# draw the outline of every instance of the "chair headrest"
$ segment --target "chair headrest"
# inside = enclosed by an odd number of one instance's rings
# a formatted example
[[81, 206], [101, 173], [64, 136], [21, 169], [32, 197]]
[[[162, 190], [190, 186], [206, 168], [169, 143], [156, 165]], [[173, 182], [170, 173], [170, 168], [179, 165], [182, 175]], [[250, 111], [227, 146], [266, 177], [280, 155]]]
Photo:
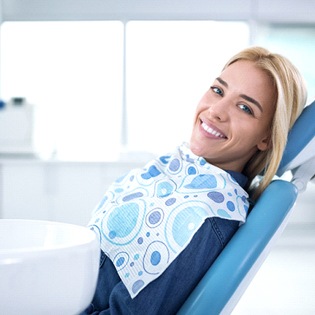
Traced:
[[[278, 170], [277, 175], [280, 176], [286, 171], [295, 169], [306, 162], [315, 157], [315, 100], [314, 102], [304, 108], [304, 109], [292, 128], [288, 136], [288, 141], [284, 152], [283, 157]], [[314, 172], [315, 175], [315, 170], [311, 170]]]

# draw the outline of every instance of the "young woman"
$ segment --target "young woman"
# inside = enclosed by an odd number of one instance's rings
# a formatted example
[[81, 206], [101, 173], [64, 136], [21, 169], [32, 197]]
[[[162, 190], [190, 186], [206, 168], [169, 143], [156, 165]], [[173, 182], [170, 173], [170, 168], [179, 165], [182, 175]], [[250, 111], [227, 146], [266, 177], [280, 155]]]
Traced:
[[249, 205], [247, 191], [256, 175], [263, 173], [263, 178], [254, 190], [253, 199], [257, 198], [273, 178], [281, 159], [289, 130], [305, 105], [306, 92], [303, 80], [294, 66], [285, 58], [259, 47], [253, 47], [240, 52], [230, 60], [202, 98], [197, 107], [190, 143], [181, 145], [171, 154], [161, 156], [147, 164], [144, 169], [133, 170], [110, 187], [91, 218], [90, 226], [97, 234], [100, 240], [101, 256], [99, 279], [93, 301], [83, 314], [175, 314], [238, 228], [240, 223], [245, 221]]

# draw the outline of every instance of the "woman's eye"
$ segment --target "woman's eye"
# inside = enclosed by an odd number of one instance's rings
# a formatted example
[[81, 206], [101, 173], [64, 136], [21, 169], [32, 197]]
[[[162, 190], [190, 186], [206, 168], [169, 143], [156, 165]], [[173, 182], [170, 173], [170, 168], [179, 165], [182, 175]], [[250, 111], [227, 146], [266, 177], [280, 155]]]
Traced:
[[240, 104], [239, 106], [241, 109], [242, 110], [246, 113], [250, 115], [253, 115], [253, 113], [251, 109], [251, 108], [244, 104]]
[[211, 88], [213, 92], [219, 95], [223, 96], [223, 92], [220, 88], [213, 86]]

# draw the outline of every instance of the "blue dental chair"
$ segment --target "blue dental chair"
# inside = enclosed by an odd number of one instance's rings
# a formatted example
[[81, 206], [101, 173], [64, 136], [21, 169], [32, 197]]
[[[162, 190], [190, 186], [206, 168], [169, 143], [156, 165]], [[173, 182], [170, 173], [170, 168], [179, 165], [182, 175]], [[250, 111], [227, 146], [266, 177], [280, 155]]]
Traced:
[[293, 176], [291, 181], [279, 179], [272, 181], [257, 201], [247, 219], [247, 223], [241, 226], [181, 308], [177, 315], [207, 315], [230, 314], [271, 250], [272, 246], [284, 230], [293, 206], [299, 193], [304, 191], [309, 181], [315, 181], [315, 101], [310, 105], [306, 107], [290, 132], [287, 145], [277, 174], [280, 178], [286, 171], [291, 171]]

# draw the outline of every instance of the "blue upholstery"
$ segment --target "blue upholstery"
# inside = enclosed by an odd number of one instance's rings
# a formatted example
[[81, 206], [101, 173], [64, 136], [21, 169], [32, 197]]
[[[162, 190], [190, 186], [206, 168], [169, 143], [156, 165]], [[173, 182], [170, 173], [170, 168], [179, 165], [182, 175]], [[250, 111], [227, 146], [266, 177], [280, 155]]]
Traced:
[[[314, 138], [315, 132], [315, 101], [305, 108], [299, 118], [295, 123], [292, 129], [289, 134], [288, 142], [277, 174], [280, 176], [285, 172], [287, 167], [303, 150], [308, 143]], [[315, 149], [313, 150], [314, 154], [315, 154]]]
[[228, 303], [236, 290], [242, 283], [248, 272], [254, 265], [257, 259], [264, 250], [273, 236], [284, 221], [289, 211], [295, 202], [297, 195], [297, 191], [294, 185], [289, 182], [278, 180], [271, 183], [258, 201], [248, 218], [246, 222], [237, 232], [220, 255], [185, 303], [178, 314], [183, 315], [201, 315], [205, 314], [210, 315], [218, 315], [224, 308], [226, 314], [229, 314], [236, 304], [244, 290], [237, 292], [238, 296], [234, 296], [234, 301], [230, 307]]
[[[246, 224], [242, 225], [192, 293], [179, 311], [178, 315], [207, 315], [230, 314], [266, 257], [272, 245], [285, 227], [289, 215], [298, 195], [297, 187], [292, 183], [282, 180], [274, 180], [266, 189], [257, 202], [248, 217]], [[288, 169], [288, 165], [312, 142], [312, 148], [307, 150], [307, 156], [303, 160], [315, 159], [314, 139], [315, 135], [315, 101], [306, 107], [290, 132], [287, 146], [279, 170], [280, 176]], [[315, 174], [315, 170], [311, 169], [311, 174]]]

